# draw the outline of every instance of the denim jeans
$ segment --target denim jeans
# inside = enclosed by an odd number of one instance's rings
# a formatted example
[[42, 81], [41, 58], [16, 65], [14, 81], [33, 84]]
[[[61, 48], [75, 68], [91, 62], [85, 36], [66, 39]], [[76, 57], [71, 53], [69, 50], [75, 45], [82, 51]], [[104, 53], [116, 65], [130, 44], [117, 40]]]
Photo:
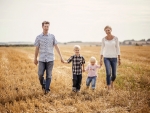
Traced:
[[[43, 86], [41, 87], [47, 90], [51, 90], [49, 89], [50, 85], [52, 76], [52, 71], [54, 63], [54, 61], [47, 62], [43, 62], [39, 61], [38, 74], [40, 82], [40, 84]], [[44, 73], [46, 69], [46, 81], [44, 78]]]
[[117, 58], [105, 58], [104, 56], [104, 61], [106, 72], [106, 79], [107, 85], [110, 85], [111, 81], [114, 81], [116, 78], [117, 62]]
[[82, 75], [77, 75], [73, 74], [73, 90], [80, 90], [81, 86], [82, 79]]
[[86, 83], [86, 87], [87, 85], [89, 88], [90, 84], [91, 83], [92, 90], [93, 88], [94, 90], [96, 86], [96, 82], [97, 76], [93, 76], [95, 77], [87, 77]]

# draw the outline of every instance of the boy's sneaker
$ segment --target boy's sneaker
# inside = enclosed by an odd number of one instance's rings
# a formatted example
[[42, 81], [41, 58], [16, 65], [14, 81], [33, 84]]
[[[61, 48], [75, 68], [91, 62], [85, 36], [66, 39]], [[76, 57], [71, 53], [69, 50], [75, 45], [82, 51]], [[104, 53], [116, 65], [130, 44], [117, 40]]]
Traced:
[[42, 86], [42, 90], [45, 90], [45, 87]]
[[73, 87], [72, 90], [74, 92], [76, 92], [77, 91], [75, 87]]
[[76, 90], [76, 92], [80, 93], [80, 90]]
[[46, 90], [45, 89], [45, 94], [48, 94], [50, 91], [50, 89]]
[[77, 92], [76, 89], [71, 90], [74, 92]]
[[45, 90], [45, 84], [42, 85], [42, 90]]

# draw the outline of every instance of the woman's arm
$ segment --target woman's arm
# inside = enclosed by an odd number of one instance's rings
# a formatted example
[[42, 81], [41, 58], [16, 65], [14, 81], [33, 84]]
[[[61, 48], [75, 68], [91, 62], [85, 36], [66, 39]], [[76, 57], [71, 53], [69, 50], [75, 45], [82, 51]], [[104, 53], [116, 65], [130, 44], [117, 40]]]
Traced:
[[104, 39], [102, 39], [101, 47], [100, 58], [100, 64], [102, 67], [103, 59], [103, 55], [104, 43]]
[[119, 54], [118, 57], [118, 64], [121, 65], [121, 59]]
[[120, 51], [120, 47], [118, 38], [117, 37], [116, 44], [116, 49], [118, 57], [118, 64], [121, 65], [121, 60]]

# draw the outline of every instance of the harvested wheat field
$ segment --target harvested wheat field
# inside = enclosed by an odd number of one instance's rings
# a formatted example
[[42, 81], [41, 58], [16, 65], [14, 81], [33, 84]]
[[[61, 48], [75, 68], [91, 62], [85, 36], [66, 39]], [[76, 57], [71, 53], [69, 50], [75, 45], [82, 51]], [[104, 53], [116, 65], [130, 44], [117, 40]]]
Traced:
[[[121, 55], [122, 65], [118, 67], [118, 71], [117, 78], [115, 84], [115, 90], [108, 93], [106, 89], [105, 72], [105, 68], [103, 64], [102, 68], [98, 71], [98, 77], [95, 92], [86, 89], [85, 81], [86, 81], [87, 74], [83, 72], [83, 77], [81, 89], [81, 93], [75, 93], [71, 92], [72, 84], [71, 64], [63, 64], [61, 63], [57, 53], [55, 54], [56, 58], [54, 67], [53, 72], [53, 76], [51, 86], [51, 92], [45, 96], [42, 90], [38, 79], [37, 70], [37, 66], [35, 66], [33, 62], [34, 54], [34, 47], [1, 47], [0, 50], [0, 113], [63, 113], [129, 113], [150, 113], [150, 46], [121, 46]], [[96, 46], [82, 46], [81, 53], [85, 58], [87, 66], [90, 57], [94, 56], [99, 60], [99, 55], [100, 47]], [[60, 49], [64, 58], [64, 59], [68, 59], [73, 53], [73, 46], [60, 46]]]

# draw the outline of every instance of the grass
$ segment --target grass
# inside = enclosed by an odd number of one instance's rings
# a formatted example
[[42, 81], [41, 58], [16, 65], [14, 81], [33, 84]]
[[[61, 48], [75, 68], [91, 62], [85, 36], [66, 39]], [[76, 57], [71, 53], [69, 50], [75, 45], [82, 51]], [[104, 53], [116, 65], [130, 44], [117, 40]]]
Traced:
[[[106, 78], [104, 65], [98, 72], [98, 77], [96, 85], [96, 91], [94, 92], [86, 89], [85, 81], [86, 81], [87, 74], [83, 72], [83, 78], [82, 83], [81, 92], [76, 94], [76, 93], [71, 92], [72, 83], [71, 68], [71, 64], [61, 64], [59, 57], [56, 52], [55, 58], [56, 57], [55, 63], [53, 71], [53, 77], [51, 85], [51, 93], [47, 95], [44, 95], [41, 89], [37, 74], [37, 66], [33, 65], [34, 51], [34, 47], [1, 47], [0, 50], [0, 109], [0, 113], [19, 113], [23, 112], [28, 113], [87, 113], [143, 113], [149, 113], [150, 111], [150, 65], [149, 67], [150, 61], [150, 47], [148, 46], [137, 47], [133, 46], [122, 46], [121, 51], [122, 65], [118, 67], [118, 72], [115, 84], [115, 90], [108, 93], [106, 89]], [[99, 61], [99, 55], [100, 47], [96, 46], [82, 46], [81, 53], [85, 58], [87, 66], [90, 57], [95, 56]], [[61, 46], [60, 49], [63, 55], [64, 59], [68, 59], [73, 53], [73, 46]]]

